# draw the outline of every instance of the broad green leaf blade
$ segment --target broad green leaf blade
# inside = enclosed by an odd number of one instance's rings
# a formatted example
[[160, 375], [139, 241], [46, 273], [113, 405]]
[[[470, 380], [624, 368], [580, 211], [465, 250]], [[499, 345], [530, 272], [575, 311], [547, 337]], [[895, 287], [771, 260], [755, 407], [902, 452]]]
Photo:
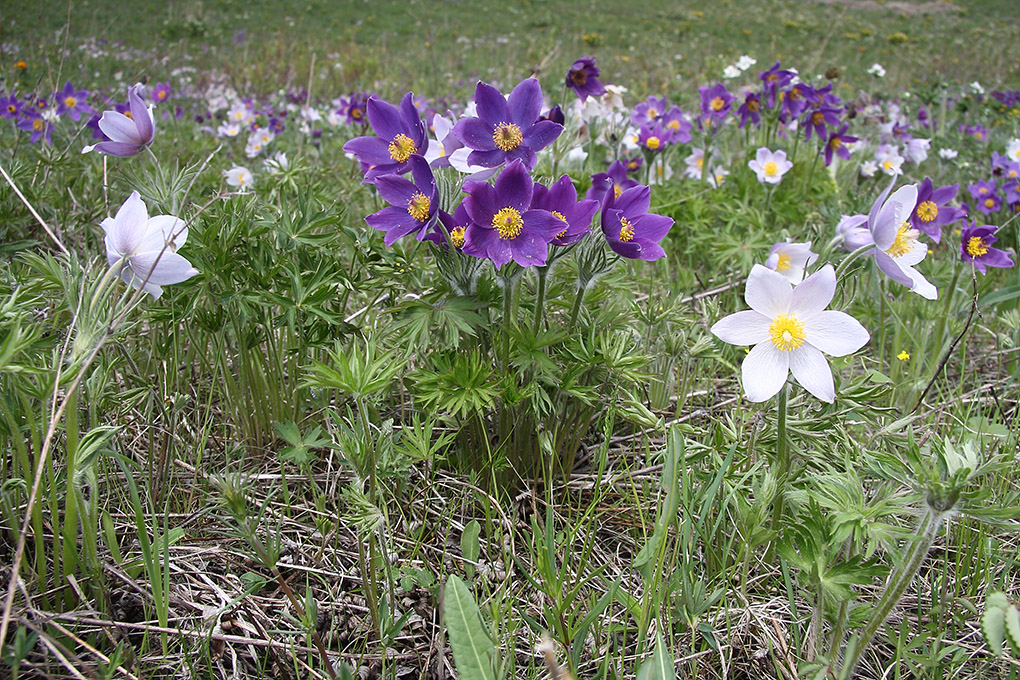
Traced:
[[1011, 606], [1005, 610], [1005, 627], [1006, 637], [1015, 656], [1020, 658], [1020, 613], [1016, 606]]
[[447, 581], [445, 590], [444, 611], [450, 642], [459, 677], [463, 680], [496, 680], [493, 668], [494, 646], [477, 605], [467, 586], [456, 575], [450, 575]]
[[655, 648], [652, 657], [643, 663], [637, 674], [637, 680], [677, 680], [675, 668], [672, 658], [660, 633], [657, 632]]
[[983, 635], [988, 646], [995, 655], [1001, 656], [1003, 650], [1002, 645], [1005, 633], [1005, 610], [998, 607], [988, 607], [984, 613], [981, 620], [981, 626]]

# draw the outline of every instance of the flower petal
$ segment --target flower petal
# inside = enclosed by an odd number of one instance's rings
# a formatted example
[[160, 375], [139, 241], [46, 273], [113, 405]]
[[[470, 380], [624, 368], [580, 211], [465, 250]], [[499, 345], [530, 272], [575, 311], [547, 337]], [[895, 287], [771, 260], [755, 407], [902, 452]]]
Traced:
[[148, 275], [148, 282], [159, 286], [168, 285], [184, 281], [199, 273], [190, 263], [189, 261], [179, 254], [164, 250], [139, 253], [131, 257], [129, 261], [130, 267], [137, 277], [144, 281]]
[[478, 82], [474, 97], [478, 117], [493, 127], [502, 122], [509, 122], [507, 102], [498, 89], [486, 83]]
[[769, 342], [763, 342], [752, 348], [742, 363], [742, 380], [746, 397], [753, 402], [762, 402], [777, 394], [786, 382], [789, 372], [790, 352], [785, 352], [778, 349]]
[[832, 266], [828, 264], [821, 269], [805, 279], [796, 286], [793, 291], [789, 310], [800, 317], [804, 317], [824, 310], [831, 302], [835, 292], [836, 282], [835, 272]]
[[494, 131], [493, 127], [479, 118], [470, 117], [459, 120], [453, 128], [453, 134], [470, 149], [488, 151], [496, 149], [493, 137]]
[[831, 356], [845, 356], [858, 350], [870, 340], [870, 334], [858, 321], [846, 313], [835, 310], [826, 310], [802, 319], [804, 324], [805, 342]]
[[494, 186], [497, 196], [497, 201], [501, 208], [509, 206], [520, 212], [526, 211], [530, 206], [534, 184], [528, 172], [520, 161], [514, 161], [507, 166], [497, 179]]
[[507, 107], [510, 118], [508, 122], [512, 122], [519, 126], [522, 130], [530, 127], [541, 116], [542, 98], [541, 88], [537, 79], [533, 78], [527, 78], [514, 87], [507, 101]]
[[110, 110], [104, 112], [98, 124], [100, 129], [111, 141], [125, 144], [140, 145], [142, 141], [137, 126], [130, 117], [118, 112]]
[[759, 264], [755, 264], [747, 280], [745, 292], [745, 300], [752, 309], [771, 319], [781, 314], [787, 314], [790, 310], [793, 291], [793, 287], [785, 277]]
[[768, 318], [753, 310], [745, 310], [725, 317], [716, 322], [710, 330], [715, 336], [727, 343], [735, 345], [756, 345], [769, 340], [769, 334], [768, 329], [770, 322]]
[[523, 131], [523, 141], [525, 145], [536, 151], [540, 150], [548, 146], [560, 136], [564, 129], [562, 125], [551, 121], [540, 121]]
[[388, 144], [398, 135], [404, 133], [404, 127], [402, 123], [400, 111], [390, 103], [378, 98], [373, 97], [368, 100], [367, 107], [367, 115], [372, 128], [381, 140]]
[[823, 401], [830, 403], [834, 400], [835, 393], [831, 370], [822, 352], [806, 343], [790, 353], [789, 366], [798, 383], [814, 396]]

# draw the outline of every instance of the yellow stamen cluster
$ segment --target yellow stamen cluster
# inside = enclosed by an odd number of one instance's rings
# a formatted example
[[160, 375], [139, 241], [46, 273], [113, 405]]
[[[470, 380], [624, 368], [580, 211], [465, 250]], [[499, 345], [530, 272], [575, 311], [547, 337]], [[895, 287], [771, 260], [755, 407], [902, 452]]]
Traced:
[[989, 189], [986, 187], [980, 187], [978, 191], [978, 193], [983, 194], [985, 194], [989, 193]]
[[770, 338], [774, 346], [781, 351], [791, 351], [800, 347], [804, 341], [804, 324], [794, 315], [781, 314], [774, 318], [768, 328]]
[[64, 103], [66, 107], [71, 108], [75, 107], [77, 103], [76, 97], [69, 96], [65, 98]]
[[812, 124], [817, 126], [822, 125], [825, 121], [824, 114], [820, 112], [814, 112], [811, 117]]
[[902, 222], [898, 230], [895, 239], [886, 252], [894, 258], [900, 257], [912, 251], [914, 242], [916, 241], [919, 234], [917, 230], [911, 229], [908, 222]]
[[511, 151], [517, 148], [523, 141], [523, 135], [521, 130], [516, 124], [503, 122], [495, 127], [493, 134], [493, 140], [498, 149], [505, 151]]
[[758, 112], [760, 108], [760, 105], [758, 101], [753, 99], [749, 99], [746, 103], [747, 110], [751, 112]]
[[44, 123], [41, 119], [33, 120], [32, 125], [34, 131], [40, 131], [44, 129]]
[[614, 184], [613, 188], [614, 194], [614, 199], [619, 197], [622, 193], [622, 187]]
[[656, 150], [660, 148], [661, 142], [658, 137], [654, 136], [650, 136], [646, 141], [646, 146], [651, 150]]
[[922, 222], [929, 223], [935, 220], [938, 215], [938, 206], [933, 201], [927, 200], [920, 203], [916, 209], [916, 213], [918, 217]]
[[979, 236], [973, 236], [968, 240], [966, 248], [968, 254], [972, 257], [980, 257], [986, 255], [989, 250], [989, 245]]
[[414, 219], [420, 222], [424, 222], [429, 217], [430, 207], [430, 201], [428, 197], [418, 191], [411, 198], [408, 203], [407, 211]]
[[995, 199], [993, 198], [989, 198], [985, 199], [985, 204], [987, 208], [994, 208], [995, 206]]
[[626, 217], [620, 217], [621, 227], [619, 238], [620, 242], [628, 242], [632, 240], [634, 236], [634, 227]]
[[776, 266], [776, 270], [780, 272], [786, 271], [790, 269], [792, 261], [791, 256], [785, 253], [780, 253], [778, 259]]
[[829, 142], [829, 146], [834, 150], [838, 150], [843, 146], [843, 142], [841, 138], [837, 137], [832, 137]]
[[465, 242], [465, 237], [466, 229], [462, 225], [453, 229], [450, 233], [450, 241], [455, 248], [462, 248]]
[[710, 105], [713, 110], [718, 112], [725, 108], [726, 104], [722, 97], [716, 97], [711, 100]]
[[403, 163], [407, 161], [410, 156], [417, 151], [416, 146], [411, 138], [402, 133], [395, 136], [388, 146], [388, 151], [391, 159], [398, 163]]
[[[552, 211], [552, 215], [561, 221], [567, 224], [567, 221], [564, 215], [558, 211]], [[559, 239], [563, 238], [566, 234], [569, 227], [562, 230], [562, 231], [556, 234], [555, 238]]]
[[770, 160], [765, 163], [763, 169], [766, 176], [771, 177], [775, 176], [778, 172], [778, 166], [775, 162]]
[[667, 123], [667, 127], [671, 130], [679, 130], [681, 125], [679, 120], [674, 119]]
[[501, 208], [493, 217], [492, 225], [502, 240], [513, 240], [519, 236], [523, 228], [523, 220], [520, 212], [511, 207]]

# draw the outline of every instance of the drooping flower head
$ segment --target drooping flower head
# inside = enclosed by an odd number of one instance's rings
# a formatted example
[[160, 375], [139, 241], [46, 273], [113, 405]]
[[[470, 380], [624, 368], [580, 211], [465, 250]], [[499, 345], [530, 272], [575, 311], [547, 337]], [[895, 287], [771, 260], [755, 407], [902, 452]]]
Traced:
[[827, 265], [795, 286], [783, 276], [760, 265], [755, 265], [748, 278], [745, 291], [745, 300], [751, 309], [727, 316], [712, 326], [711, 332], [725, 342], [737, 345], [754, 345], [742, 362], [742, 380], [746, 397], [753, 402], [765, 401], [778, 393], [786, 382], [791, 371], [799, 384], [822, 401], [833, 402], [835, 395], [832, 374], [824, 355], [844, 356], [856, 351], [869, 341], [870, 335], [859, 322], [843, 312], [826, 309], [834, 296], [836, 281], [834, 269]]
[[778, 92], [789, 84], [792, 80], [795, 74], [793, 71], [781, 69], [779, 60], [771, 68], [758, 74], [758, 78], [762, 81], [762, 85], [763, 93], [770, 108], [775, 106]]
[[880, 269], [891, 278], [909, 287], [911, 291], [929, 299], [937, 299], [937, 290], [921, 273], [912, 268], [926, 257], [927, 246], [918, 240], [919, 231], [913, 228], [909, 220], [914, 207], [917, 203], [917, 185], [906, 185], [889, 195], [893, 185], [891, 183], [874, 204], [868, 218], [868, 227], [876, 247], [872, 252]]
[[739, 126], [742, 130], [750, 121], [755, 127], [760, 127], [761, 119], [760, 111], [761, 107], [760, 95], [758, 93], [748, 92], [743, 103], [738, 107], [737, 112], [741, 119]]
[[365, 218], [366, 222], [375, 229], [385, 232], [384, 242], [386, 246], [390, 246], [398, 239], [409, 234], [415, 234], [418, 241], [424, 240], [429, 231], [433, 229], [438, 218], [439, 201], [435, 179], [427, 161], [420, 155], [414, 154], [407, 160], [413, 182], [398, 174], [384, 175], [376, 178], [375, 185], [381, 197], [388, 202], [389, 206]]
[[364, 165], [369, 166], [365, 174], [364, 183], [372, 183], [376, 177], [389, 174], [401, 174], [409, 170], [408, 161], [413, 154], [424, 155], [428, 149], [428, 138], [425, 131], [425, 125], [415, 106], [413, 93], [409, 92], [404, 95], [398, 108], [381, 99], [369, 98], [367, 106], [367, 115], [370, 124], [377, 136], [363, 136], [352, 139], [343, 146], [344, 151], [352, 154]]
[[650, 187], [639, 185], [622, 192], [618, 198], [611, 191], [607, 191], [602, 203], [601, 220], [602, 230], [612, 250], [621, 256], [629, 259], [656, 260], [666, 255], [660, 243], [675, 222], [672, 218], [647, 212], [650, 207]]
[[224, 171], [224, 177], [226, 182], [229, 186], [236, 187], [240, 193], [245, 193], [254, 187], [254, 179], [252, 174], [248, 168], [241, 166], [234, 166], [228, 170]]
[[836, 228], [836, 235], [842, 237], [842, 245], [845, 250], [849, 251], [853, 251], [865, 246], [874, 244], [874, 240], [867, 225], [868, 219], [868, 215], [855, 215], [851, 216], [843, 215]]
[[63, 89], [54, 95], [58, 104], [56, 112], [60, 115], [66, 115], [76, 122], [80, 120], [82, 114], [86, 114], [91, 115], [95, 111], [87, 104], [88, 90], [75, 90], [70, 81], [67, 81]]
[[940, 242], [942, 228], [958, 221], [963, 215], [963, 210], [946, 205], [957, 196], [958, 184], [942, 187], [935, 189], [930, 178], [926, 177], [918, 188], [917, 202], [910, 218], [911, 225], [929, 236], [936, 243]]
[[776, 243], [771, 249], [769, 256], [765, 263], [767, 268], [777, 272], [794, 284], [800, 283], [804, 277], [805, 269], [817, 260], [818, 254], [811, 252], [811, 242], [798, 243], [788, 242]]
[[564, 246], [569, 245], [578, 241], [591, 231], [590, 227], [592, 218], [599, 209], [599, 201], [592, 199], [577, 200], [576, 188], [568, 175], [564, 174], [547, 189], [540, 184], [535, 184], [530, 208], [550, 212], [563, 223], [563, 230], [558, 232], [552, 241], [553, 245]]
[[818, 108], [810, 108], [805, 114], [803, 121], [803, 125], [805, 129], [805, 138], [809, 141], [813, 131], [821, 142], [825, 143], [828, 133], [828, 127], [839, 127], [841, 123], [840, 110], [830, 107], [820, 107]]
[[101, 132], [106, 136], [107, 140], [82, 148], [82, 154], [93, 150], [117, 157], [128, 157], [136, 155], [152, 142], [155, 128], [151, 105], [146, 106], [141, 97], [142, 85], [136, 84], [129, 89], [127, 114], [112, 110], [105, 110], [98, 124]]
[[174, 216], [162, 215], [149, 218], [146, 207], [137, 192], [133, 191], [114, 217], [103, 219], [108, 264], [116, 270], [121, 279], [136, 289], [142, 288], [156, 299], [162, 295], [162, 286], [182, 282], [199, 273], [186, 259], [177, 252], [186, 242], [188, 231], [183, 221]]
[[783, 176], [792, 168], [793, 163], [788, 160], [784, 150], [771, 151], [764, 146], [757, 150], [755, 159], [748, 162], [750, 169], [756, 173], [760, 183], [779, 184]]
[[984, 225], [978, 226], [975, 220], [963, 228], [961, 235], [961, 256], [963, 260], [972, 263], [974, 267], [982, 273], [986, 273], [986, 267], [992, 267], [1007, 268], [1015, 265], [1008, 253], [991, 246], [999, 240], [994, 235], [998, 227], [991, 225]]
[[565, 81], [567, 87], [572, 88], [583, 103], [588, 96], [599, 97], [606, 93], [606, 89], [598, 79], [601, 70], [596, 67], [594, 57], [584, 56], [573, 63], [567, 73]]
[[541, 87], [535, 78], [527, 78], [514, 87], [507, 99], [494, 87], [480, 81], [477, 85], [474, 98], [478, 117], [466, 117], [459, 120], [454, 127], [454, 134], [472, 151], [467, 160], [470, 164], [493, 168], [519, 159], [528, 171], [537, 163], [536, 152], [551, 144], [563, 132], [563, 126], [548, 120], [540, 120], [543, 104]]
[[815, 89], [806, 83], [799, 82], [794, 84], [785, 92], [782, 103], [781, 119], [786, 120], [792, 120], [798, 118], [804, 111], [820, 101]]
[[549, 244], [563, 229], [563, 222], [549, 211], [530, 208], [535, 185], [522, 161], [516, 158], [506, 166], [493, 185], [480, 181], [465, 182], [463, 189], [467, 194], [463, 202], [471, 221], [466, 230], [463, 250], [466, 254], [490, 259], [498, 269], [512, 259], [521, 267], [546, 265]]

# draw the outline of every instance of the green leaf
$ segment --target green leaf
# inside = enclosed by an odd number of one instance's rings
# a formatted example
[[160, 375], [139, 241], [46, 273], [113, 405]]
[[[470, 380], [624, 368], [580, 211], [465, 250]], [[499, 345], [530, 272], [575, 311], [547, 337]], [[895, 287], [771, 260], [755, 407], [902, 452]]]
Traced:
[[991, 292], [981, 297], [978, 303], [978, 307], [985, 307], [998, 304], [1004, 302], [1013, 300], [1020, 297], [1020, 285], [1012, 285]]
[[645, 661], [637, 672], [637, 680], [677, 680], [675, 668], [671, 655], [660, 633], [657, 632], [655, 649], [651, 658]]
[[473, 520], [465, 526], [461, 536], [460, 542], [462, 554], [466, 562], [464, 566], [466, 572], [469, 578], [473, 577], [474, 573], [474, 565], [470, 563], [477, 562], [480, 554], [480, 546], [479, 542], [480, 530], [480, 525], [477, 520]]
[[1020, 612], [1015, 605], [1006, 609], [1004, 618], [1006, 637], [1015, 656], [1020, 658]]
[[984, 613], [981, 620], [981, 626], [983, 635], [988, 646], [996, 656], [1001, 656], [1003, 651], [1002, 645], [1005, 633], [1005, 609], [998, 607], [993, 607], [989, 606]]
[[467, 586], [456, 575], [450, 575], [446, 583], [444, 605], [444, 614], [453, 655], [459, 677], [463, 680], [495, 680], [493, 665], [495, 653], [494, 646], [477, 605]]
[[987, 595], [985, 603], [987, 609], [996, 608], [1005, 609], [1011, 606], [1010, 600], [1006, 594], [1000, 591], [996, 591]]

